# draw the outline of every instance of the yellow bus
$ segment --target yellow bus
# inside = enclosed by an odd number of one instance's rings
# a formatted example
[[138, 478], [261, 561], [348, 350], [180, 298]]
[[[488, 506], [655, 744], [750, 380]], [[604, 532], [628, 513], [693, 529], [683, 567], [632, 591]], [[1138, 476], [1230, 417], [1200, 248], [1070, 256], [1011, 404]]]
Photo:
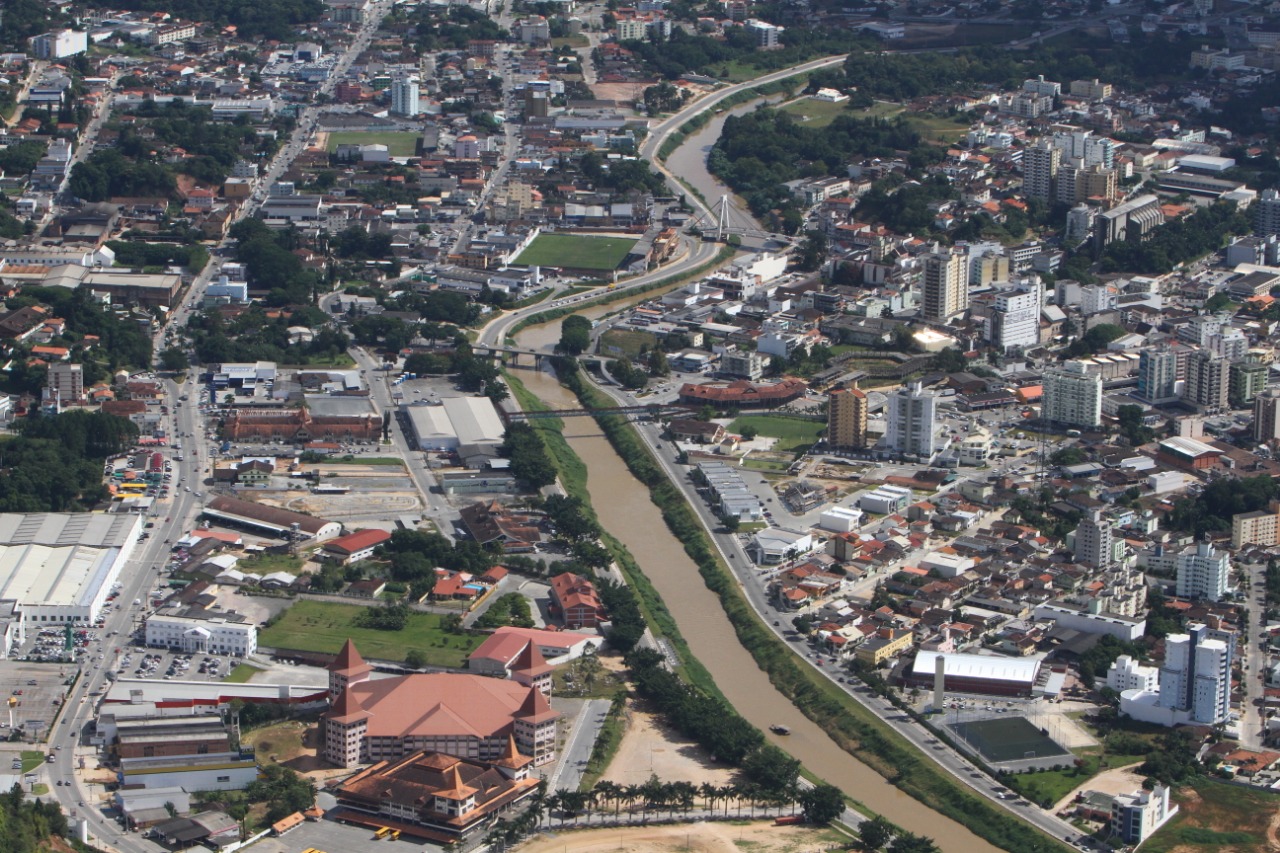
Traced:
[[380, 839], [385, 838], [388, 834], [392, 832], [391, 827], [382, 827], [375, 832], [375, 838]]
[[148, 487], [148, 483], [141, 481], [128, 481], [117, 484], [117, 488], [124, 491], [138, 492], [145, 491]]
[[393, 830], [388, 837], [392, 842], [399, 839], [401, 832], [400, 830]]

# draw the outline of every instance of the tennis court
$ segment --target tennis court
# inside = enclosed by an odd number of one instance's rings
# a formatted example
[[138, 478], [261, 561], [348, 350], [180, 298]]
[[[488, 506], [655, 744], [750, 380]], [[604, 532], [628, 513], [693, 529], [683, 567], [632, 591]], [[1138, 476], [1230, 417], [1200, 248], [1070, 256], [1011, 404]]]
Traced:
[[947, 726], [962, 740], [982, 754], [989, 761], [995, 763], [1036, 759], [1069, 754], [1069, 752], [1045, 735], [1025, 717], [1012, 716], [1007, 717], [952, 723]]

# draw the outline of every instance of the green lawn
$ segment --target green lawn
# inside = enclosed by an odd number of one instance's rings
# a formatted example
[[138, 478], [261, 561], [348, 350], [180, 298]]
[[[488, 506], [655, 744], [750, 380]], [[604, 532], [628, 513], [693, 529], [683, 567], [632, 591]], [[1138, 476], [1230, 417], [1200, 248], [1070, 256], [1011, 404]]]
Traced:
[[387, 145], [391, 157], [411, 157], [415, 155], [419, 135], [411, 132], [358, 132], [350, 131], [348, 132], [329, 132], [327, 138], [327, 151], [332, 154], [340, 144], [357, 144], [361, 145], [378, 144]]
[[304, 557], [285, 554], [262, 554], [241, 560], [237, 565], [238, 570], [257, 575], [264, 575], [279, 571], [297, 574], [301, 569], [305, 561]]
[[961, 122], [951, 118], [934, 116], [922, 113], [908, 113], [903, 116], [905, 122], [925, 139], [946, 144], [952, 144], [963, 138], [969, 126], [968, 122]]
[[846, 112], [849, 106], [848, 101], [833, 103], [817, 100], [811, 97], [801, 99], [782, 107], [782, 111], [793, 115], [798, 123], [810, 128], [822, 128], [830, 125], [834, 118]]
[[245, 663], [241, 663], [234, 668], [224, 680], [226, 683], [245, 683], [250, 681], [255, 674], [263, 671], [262, 669]]
[[577, 269], [611, 271], [617, 268], [637, 241], [628, 237], [605, 237], [568, 234], [540, 234], [533, 242], [516, 260], [515, 264], [563, 267]]
[[1068, 765], [1067, 769], [1055, 771], [1049, 770], [1020, 774], [1010, 777], [1009, 786], [1028, 799], [1041, 804], [1047, 801], [1055, 804], [1077, 787], [1102, 771], [1130, 765], [1144, 760], [1145, 755], [1107, 754], [1101, 763], [1097, 754], [1084, 753], [1078, 756], [1084, 763], [1083, 767], [1077, 768], [1072, 765], [1077, 756], [1062, 756], [1063, 765]]
[[1274, 850], [1267, 842], [1267, 824], [1280, 806], [1280, 796], [1260, 789], [1201, 779], [1174, 794], [1180, 808], [1179, 813], [1143, 844], [1141, 849], [1147, 853], [1193, 853], [1197, 851], [1230, 851], [1234, 853], [1262, 853]]
[[45, 762], [45, 753], [37, 750], [25, 750], [21, 752], [22, 768], [22, 773], [24, 774], [34, 770]]
[[604, 355], [615, 355], [622, 354], [635, 361], [639, 356], [641, 348], [653, 349], [657, 342], [657, 336], [651, 332], [616, 329], [611, 329], [601, 336], [599, 344], [599, 352]]
[[383, 631], [355, 626], [356, 620], [366, 608], [354, 605], [304, 600], [291, 606], [276, 623], [262, 631], [259, 642], [264, 646], [336, 654], [348, 638], [354, 641], [362, 655], [368, 658], [402, 661], [410, 648], [421, 651], [430, 665], [453, 667], [461, 667], [468, 656], [485, 638], [478, 636], [447, 634], [442, 627], [442, 615], [411, 612], [407, 627], [400, 631]]
[[740, 433], [745, 426], [753, 426], [759, 435], [781, 439], [775, 445], [775, 450], [784, 451], [792, 451], [807, 447], [813, 444], [825, 429], [825, 424], [819, 421], [808, 421], [772, 415], [746, 415], [733, 421], [728, 428], [731, 433]]

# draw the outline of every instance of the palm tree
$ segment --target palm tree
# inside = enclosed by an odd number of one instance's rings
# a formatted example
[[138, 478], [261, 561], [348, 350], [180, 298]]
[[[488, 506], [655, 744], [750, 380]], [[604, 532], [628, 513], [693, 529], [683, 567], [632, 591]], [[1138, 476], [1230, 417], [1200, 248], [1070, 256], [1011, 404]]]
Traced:
[[730, 800], [736, 800], [738, 796], [738, 787], [731, 783], [723, 786], [719, 789], [720, 798], [725, 802], [725, 816], [727, 817], [729, 809]]
[[715, 803], [719, 796], [720, 790], [718, 787], [708, 782], [704, 782], [698, 789], [698, 794], [704, 798], [704, 808], [713, 814]]
[[617, 802], [619, 794], [619, 787], [614, 783], [607, 780], [600, 780], [595, 785], [593, 790], [598, 800], [606, 805], [611, 801]]
[[635, 801], [641, 796], [641, 790], [640, 786], [634, 785], [628, 785], [624, 787], [625, 793], [625, 799], [627, 800], [629, 813], [633, 811]]

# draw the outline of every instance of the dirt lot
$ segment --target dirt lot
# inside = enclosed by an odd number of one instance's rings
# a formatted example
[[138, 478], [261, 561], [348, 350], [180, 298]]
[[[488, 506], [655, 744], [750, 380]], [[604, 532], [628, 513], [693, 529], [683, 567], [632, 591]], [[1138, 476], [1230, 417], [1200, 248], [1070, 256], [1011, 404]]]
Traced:
[[633, 707], [628, 712], [627, 728], [615, 757], [602, 778], [621, 784], [642, 784], [655, 774], [661, 779], [689, 781], [697, 786], [705, 782], [720, 785], [728, 784], [734, 774], [729, 768], [712, 762], [706, 752], [690, 740], [683, 738], [649, 712]]
[[1096, 791], [1112, 795], [1129, 794], [1142, 789], [1144, 776], [1135, 772], [1138, 764], [1123, 768], [1118, 768], [1104, 772], [1086, 781], [1061, 800], [1056, 807], [1063, 808], [1074, 801], [1077, 794], [1084, 791]]
[[253, 747], [260, 763], [282, 764], [301, 774], [309, 776], [319, 784], [330, 777], [348, 775], [350, 771], [338, 769], [317, 758], [317, 751], [320, 737], [318, 724], [299, 721], [285, 721], [248, 732], [243, 739], [244, 745]]
[[642, 99], [644, 90], [653, 83], [636, 82], [638, 83], [595, 83], [590, 87], [597, 100], [612, 100], [622, 103], [633, 103]]
[[760, 853], [810, 853], [850, 839], [832, 830], [820, 830], [803, 827], [777, 827], [765, 822], [708, 822], [683, 825], [573, 831], [537, 836], [515, 849], [523, 853], [616, 853], [739, 853], [743, 850]]

